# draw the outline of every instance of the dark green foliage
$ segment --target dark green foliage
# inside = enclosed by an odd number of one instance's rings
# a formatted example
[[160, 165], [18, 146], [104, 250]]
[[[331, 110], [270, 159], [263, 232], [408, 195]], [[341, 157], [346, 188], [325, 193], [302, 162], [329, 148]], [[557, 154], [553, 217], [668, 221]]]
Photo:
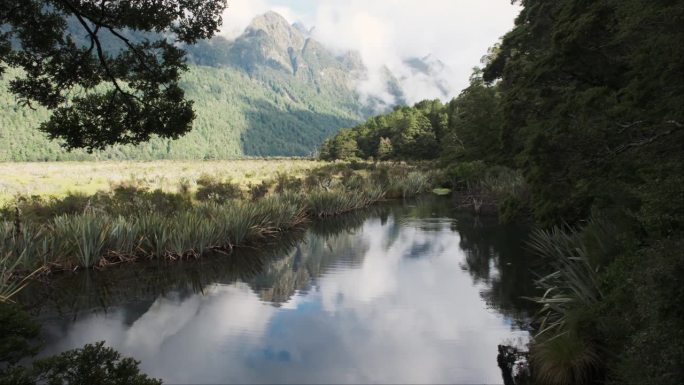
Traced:
[[418, 102], [414, 107], [401, 107], [388, 114], [371, 118], [365, 123], [350, 129], [340, 130], [336, 136], [327, 140], [322, 146], [320, 152], [320, 158], [325, 160], [361, 158], [366, 159], [435, 159], [439, 154], [439, 136], [443, 132], [446, 116], [443, 112], [444, 107], [439, 100]]
[[450, 163], [454, 162], [482, 160], [490, 164], [504, 163], [506, 158], [502, 155], [500, 136], [502, 121], [500, 106], [500, 97], [497, 88], [485, 85], [481, 77], [481, 71], [476, 69], [471, 79], [471, 84], [458, 96], [445, 105], [438, 100], [424, 100], [411, 107], [401, 107], [388, 114], [374, 117], [362, 124], [350, 129], [341, 130], [336, 136], [327, 140], [320, 149], [320, 158], [325, 160], [362, 158], [383, 160], [396, 159], [434, 159], [441, 156], [443, 160]]
[[210, 200], [215, 202], [222, 203], [229, 200], [242, 198], [242, 191], [239, 185], [230, 181], [224, 181], [216, 180], [208, 175], [203, 175], [197, 180], [198, 188], [196, 194], [197, 201], [206, 201]]
[[36, 342], [40, 331], [39, 325], [33, 321], [29, 315], [21, 309], [18, 305], [10, 303], [0, 303], [0, 376], [2, 373], [2, 364], [8, 364], [13, 365], [23, 358], [34, 355], [38, 349]]
[[[484, 72], [485, 81], [495, 82], [500, 93], [501, 133], [504, 160], [521, 168], [530, 187], [533, 213], [541, 225], [580, 223], [597, 212], [615, 226], [602, 241], [581, 242], [591, 265], [596, 267], [602, 295], [595, 303], [575, 303], [566, 307], [576, 321], [566, 331], [582, 338], [588, 347], [574, 350], [580, 355], [600, 351], [602, 371], [586, 381], [601, 381], [604, 374], [608, 383], [678, 384], [684, 382], [684, 338], [681, 279], [684, 255], [681, 251], [684, 226], [684, 79], [684, 3], [676, 1], [608, 0], [589, 2], [578, 0], [554, 1], [524, 0], [514, 28], [492, 52]], [[555, 354], [573, 344], [569, 341], [545, 352], [542, 341], [537, 356], [540, 365], [550, 365]], [[558, 249], [570, 253], [580, 249], [555, 243]], [[580, 234], [591, 234], [590, 225]]]
[[684, 299], [684, 291], [680, 281], [684, 270], [684, 259], [681, 251], [684, 246], [681, 238], [657, 242], [649, 247], [634, 251], [629, 251], [611, 264], [603, 275], [604, 279], [603, 285], [607, 293], [606, 299], [599, 309], [603, 322], [599, 324], [598, 332], [611, 351], [620, 352], [619, 358], [610, 364], [614, 376], [612, 383], [655, 384], [679, 384], [684, 377], [684, 370], [681, 364], [684, 360], [684, 349], [681, 343], [684, 339], [684, 317], [681, 304]]
[[17, 105], [15, 98], [4, 90], [7, 79], [19, 72], [10, 70], [0, 82], [0, 108], [3, 112], [0, 116], [0, 161], [50, 161], [54, 160], [191, 159], [231, 159], [245, 155], [260, 156], [304, 156], [312, 154], [321, 143], [340, 128], [358, 123], [364, 117], [359, 110], [360, 104], [354, 105], [353, 92], [348, 90], [344, 97], [345, 103], [340, 103], [342, 96], [316, 93], [309, 85], [270, 70], [249, 77], [243, 70], [228, 66], [217, 68], [189, 65], [189, 70], [183, 74], [180, 85], [185, 91], [188, 99], [193, 100], [193, 108], [197, 116], [193, 124], [193, 130], [179, 139], [171, 140], [154, 137], [147, 142], [136, 145], [117, 145], [89, 154], [81, 149], [68, 152], [61, 148], [59, 141], [51, 141], [35, 128], [50, 115], [48, 111], [39, 107], [34, 111]]
[[146, 374], [140, 373], [138, 366], [140, 362], [130, 358], [122, 358], [118, 352], [109, 347], [105, 347], [103, 341], [93, 344], [87, 344], [83, 348], [71, 350], [45, 359], [36, 360], [31, 370], [31, 376], [39, 381], [46, 381], [50, 384], [91, 384], [114, 385], [122, 384], [143, 385], [158, 385], [163, 382], [157, 379], [149, 378]]
[[131, 358], [124, 358], [117, 352], [111, 348], [104, 346], [104, 342], [99, 342], [93, 345], [89, 344], [80, 349], [71, 350], [58, 355], [33, 361], [29, 366], [17, 366], [19, 360], [34, 356], [40, 347], [37, 340], [41, 327], [23, 310], [18, 305], [0, 302], [0, 384], [34, 384], [39, 383], [58, 384], [110, 384], [114, 385], [123, 384], [149, 385], [162, 384], [161, 380], [152, 379], [138, 370], [139, 362]]
[[[650, 176], [681, 174], [684, 133], [684, 47], [684, 31], [681, 27], [684, 16], [684, 6], [681, 2], [636, 0], [628, 1], [607, 0], [588, 3], [577, 1], [550, 2], [527, 0], [513, 30], [504, 37], [498, 53], [485, 70], [485, 78], [490, 81], [500, 77], [504, 120], [503, 145], [525, 170], [531, 185], [536, 216], [548, 224], [561, 220], [574, 221], [588, 216], [590, 207], [618, 205], [634, 210], [651, 200], [666, 194], [673, 199], [678, 183], [667, 178]], [[664, 215], [678, 217], [681, 224], [682, 203]]]
[[89, 384], [116, 385], [124, 384], [137, 385], [158, 385], [163, 384], [161, 380], [148, 377], [145, 373], [140, 373], [138, 366], [140, 362], [128, 357], [121, 357], [120, 353], [109, 347], [105, 347], [103, 342], [92, 344], [86, 344], [83, 348], [70, 350], [54, 356], [33, 361], [30, 367], [22, 367], [12, 366], [5, 372], [0, 374], [0, 384], [27, 385], [41, 383], [46, 383], [52, 385], [66, 385]]
[[[126, 2], [97, 2], [52, 0], [46, 1], [27, 0], [19, 2], [0, 2], [0, 74], [8, 67], [23, 69], [23, 77], [11, 79], [9, 89], [25, 104], [36, 103], [52, 112], [52, 116], [39, 127], [52, 139], [61, 139], [67, 148], [101, 149], [112, 144], [136, 144], [150, 139], [152, 135], [175, 139], [189, 131], [195, 115], [179, 84], [180, 73], [186, 69], [183, 50], [177, 48], [176, 43], [189, 43], [211, 37], [221, 24], [221, 15], [226, 6], [225, 0], [156, 2], [152, 3]], [[137, 40], [126, 29], [155, 32], [154, 41], [148, 35]], [[119, 51], [104, 46], [107, 39], [117, 41]]]
[[449, 166], [446, 171], [446, 175], [450, 179], [452, 187], [463, 189], [467, 189], [471, 186], [480, 181], [484, 175], [487, 169], [486, 164], [482, 161], [473, 161], [471, 162], [462, 162]]
[[512, 195], [505, 198], [498, 208], [498, 214], [499, 220], [503, 223], [509, 223], [513, 222], [517, 219], [525, 216], [527, 207], [527, 202], [523, 201], [519, 196]]
[[321, 147], [319, 157], [324, 160], [347, 159], [353, 159], [359, 157], [359, 148], [354, 133], [351, 129], [342, 129], [332, 138], [325, 141]]
[[448, 118], [448, 126], [442, 130], [444, 137], [441, 141], [442, 145], [442, 156], [447, 162], [470, 161], [481, 160], [491, 164], [502, 162], [502, 151], [500, 140], [502, 119], [500, 111], [500, 98], [496, 87], [487, 87], [483, 84], [480, 71], [478, 69], [471, 78], [471, 84], [459, 96], [447, 104], [445, 113]]

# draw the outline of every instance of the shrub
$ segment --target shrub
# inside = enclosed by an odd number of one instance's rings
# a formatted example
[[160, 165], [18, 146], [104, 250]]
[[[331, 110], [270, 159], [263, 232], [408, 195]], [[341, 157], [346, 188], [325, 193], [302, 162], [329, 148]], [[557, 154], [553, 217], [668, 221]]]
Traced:
[[302, 182], [300, 179], [283, 172], [277, 172], [275, 179], [275, 193], [282, 193], [286, 191], [299, 191], [302, 186]]
[[206, 201], [210, 200], [215, 202], [222, 203], [229, 200], [242, 198], [242, 191], [239, 185], [228, 181], [218, 181], [207, 175], [203, 175], [197, 180], [198, 188], [196, 194], [196, 199], [200, 201]]
[[87, 344], [83, 348], [70, 350], [54, 356], [37, 360], [32, 363], [32, 367], [21, 371], [14, 371], [13, 375], [15, 380], [20, 378], [27, 383], [72, 384], [89, 384], [112, 385], [125, 384], [148, 385], [158, 385], [163, 384], [161, 380], [148, 377], [145, 373], [140, 373], [139, 366], [140, 362], [128, 357], [122, 357], [120, 353], [109, 347], [105, 347], [103, 341], [93, 344]]
[[255, 201], [266, 196], [266, 195], [273, 184], [273, 182], [269, 180], [264, 180], [258, 184], [249, 184], [248, 187], [249, 193], [251, 197], [252, 201]]
[[520, 218], [525, 210], [528, 206], [521, 198], [517, 196], [512, 195], [505, 198], [498, 208], [499, 221], [504, 224], [514, 222], [518, 218]]
[[40, 326], [24, 311], [16, 304], [0, 302], [0, 372], [1, 374], [3, 365], [8, 364], [12, 365], [18, 363], [21, 359], [36, 354], [39, 346], [37, 346], [36, 341], [40, 334]]
[[447, 168], [446, 173], [451, 181], [452, 187], [459, 189], [464, 189], [462, 188], [470, 189], [480, 181], [484, 177], [487, 167], [483, 161], [474, 161], [470, 162], [461, 162]]

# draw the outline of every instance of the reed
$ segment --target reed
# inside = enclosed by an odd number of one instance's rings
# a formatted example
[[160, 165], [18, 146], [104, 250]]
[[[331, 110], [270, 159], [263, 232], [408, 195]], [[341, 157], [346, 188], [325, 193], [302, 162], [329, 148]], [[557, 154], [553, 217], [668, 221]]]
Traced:
[[548, 230], [538, 230], [532, 234], [529, 245], [537, 254], [546, 259], [553, 268], [552, 272], [540, 278], [537, 282], [538, 287], [545, 292], [541, 297], [533, 298], [541, 307], [539, 314], [540, 325], [530, 352], [532, 368], [539, 383], [564, 385], [565, 384], [589, 384], [600, 378], [604, 365], [598, 345], [584, 331], [587, 322], [592, 322], [591, 309], [594, 309], [603, 297], [597, 274], [600, 265], [597, 256], [605, 254], [613, 248], [612, 244], [610, 225], [605, 221], [593, 218], [583, 228], [558, 227]]
[[541, 316], [541, 326], [538, 336], [547, 332], [564, 333], [570, 313], [578, 307], [589, 307], [597, 303], [601, 295], [595, 267], [591, 265], [588, 258], [589, 252], [578, 229], [556, 227], [550, 230], [537, 230], [532, 234], [529, 245], [536, 253], [548, 260], [554, 271], [538, 280], [536, 285], [544, 290], [544, 296], [532, 299], [542, 306], [540, 312]]
[[29, 274], [18, 275], [17, 272], [22, 271], [26, 271], [31, 261], [32, 254], [44, 255], [46, 249], [41, 242], [40, 233], [36, 231], [32, 226], [21, 226], [19, 229], [15, 223], [7, 222], [0, 222], [0, 304], [8, 301], [28, 284], [28, 280], [34, 275], [42, 271], [42, 267], [34, 270]]
[[160, 215], [156, 213], [146, 213], [136, 219], [142, 239], [141, 246], [141, 251], [145, 256], [150, 257], [156, 256], [161, 257], [167, 256], [171, 248], [171, 224], [169, 218]]
[[398, 179], [396, 183], [399, 183], [399, 187], [403, 198], [405, 199], [410, 197], [414, 197], [418, 195], [427, 191], [431, 187], [430, 184], [429, 175], [426, 173], [414, 171], [408, 173], [405, 178]]
[[338, 215], [368, 206], [384, 198], [385, 192], [381, 189], [376, 187], [360, 191], [351, 192], [338, 189], [333, 190], [319, 189], [313, 191], [307, 194], [307, 210], [309, 214], [315, 217], [326, 217]]
[[122, 256], [130, 256], [134, 255], [140, 251], [144, 238], [140, 228], [139, 221], [135, 219], [127, 219], [121, 216], [119, 216], [113, 219], [110, 231], [110, 241], [109, 243], [111, 251], [116, 254]]
[[28, 270], [37, 264], [42, 264], [46, 263], [50, 254], [51, 246], [46, 240], [43, 235], [45, 231], [44, 227], [36, 225], [32, 223], [22, 223], [20, 227], [16, 223], [8, 222], [0, 222], [0, 251], [14, 259], [15, 259], [17, 269]]
[[[385, 198], [388, 190], [397, 189], [404, 198], [428, 191], [432, 177], [407, 168], [395, 169], [383, 166], [380, 173], [363, 169], [351, 170], [336, 166], [312, 172], [304, 185], [311, 189], [303, 193], [300, 179], [279, 174], [280, 193], [266, 195], [252, 201], [243, 200], [224, 194], [226, 199], [193, 200], [184, 196], [133, 189], [117, 189], [113, 195], [102, 195], [86, 199], [70, 200], [68, 206], [55, 201], [46, 215], [35, 215], [25, 224], [18, 215], [15, 222], [0, 222], [0, 253], [6, 262], [12, 260], [11, 271], [29, 271], [41, 266], [49, 266], [51, 270], [100, 267], [111, 264], [145, 258], [171, 259], [196, 258], [210, 250], [230, 253], [234, 247], [261, 242], [300, 226], [312, 218], [330, 217], [366, 207]], [[40, 212], [40, 202], [31, 202], [27, 209], [34, 214]], [[148, 197], [158, 203], [150, 205], [143, 204]], [[215, 185], [206, 176], [203, 186]], [[381, 179], [372, 173], [386, 176]]]
[[111, 219], [107, 217], [88, 213], [81, 215], [69, 215], [55, 218], [54, 222], [67, 243], [67, 249], [71, 249], [69, 254], [76, 258], [78, 266], [88, 267], [92, 267], [99, 263], [105, 252], [111, 249], [109, 246], [110, 239]]

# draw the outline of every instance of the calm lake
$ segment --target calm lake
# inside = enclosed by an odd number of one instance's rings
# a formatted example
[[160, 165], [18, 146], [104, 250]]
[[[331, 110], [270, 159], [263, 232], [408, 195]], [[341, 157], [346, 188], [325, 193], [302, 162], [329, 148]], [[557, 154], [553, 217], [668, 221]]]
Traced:
[[490, 223], [453, 210], [449, 199], [427, 199], [405, 204], [382, 205], [363, 212], [312, 224], [307, 230], [260, 250], [244, 249], [232, 256], [208, 257], [198, 261], [171, 263], [144, 263], [107, 269], [103, 272], [81, 272], [59, 277], [47, 286], [33, 287], [24, 292], [25, 302], [38, 301], [30, 306], [43, 325], [45, 349], [40, 355], [48, 355], [102, 340], [122, 353], [141, 361], [141, 370], [168, 383], [503, 383], [496, 360], [498, 344], [522, 345], [528, 340], [527, 324], [534, 307], [519, 297], [532, 294], [531, 259], [523, 247], [527, 229]]

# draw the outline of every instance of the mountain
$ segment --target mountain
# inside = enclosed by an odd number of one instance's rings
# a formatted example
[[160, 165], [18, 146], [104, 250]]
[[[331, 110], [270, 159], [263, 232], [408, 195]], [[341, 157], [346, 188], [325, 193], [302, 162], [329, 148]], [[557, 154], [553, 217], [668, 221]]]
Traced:
[[[183, 76], [181, 84], [192, 101], [197, 115], [192, 131], [178, 140], [155, 139], [137, 146], [117, 146], [91, 154], [80, 151], [66, 152], [35, 128], [50, 115], [43, 109], [33, 110], [19, 106], [7, 89], [10, 76], [20, 74], [15, 70], [0, 80], [0, 161], [112, 159], [212, 159], [245, 156], [299, 156], [312, 154], [323, 141], [341, 128], [355, 126], [373, 113], [392, 107], [375, 99], [360, 97], [357, 86], [368, 75], [360, 56], [356, 51], [336, 54], [311, 37], [311, 30], [299, 23], [291, 24], [276, 12], [268, 12], [255, 18], [242, 34], [232, 41], [219, 36], [185, 47], [190, 70]], [[400, 79], [387, 70], [387, 89], [398, 103], [404, 102]], [[121, 46], [117, 40], [105, 35], [103, 39], [108, 50], [116, 50]], [[124, 31], [130, 39], [139, 39], [146, 36], [132, 31]], [[70, 25], [76, 42], [83, 35], [75, 25]]]

